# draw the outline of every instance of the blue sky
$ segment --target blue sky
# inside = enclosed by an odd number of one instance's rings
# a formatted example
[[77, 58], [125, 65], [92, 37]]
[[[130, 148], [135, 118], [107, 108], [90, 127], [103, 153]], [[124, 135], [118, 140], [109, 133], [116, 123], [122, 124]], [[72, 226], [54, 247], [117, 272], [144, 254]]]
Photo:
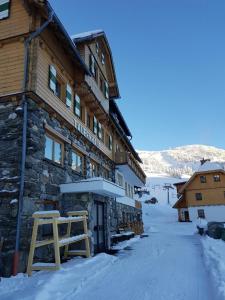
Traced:
[[117, 102], [133, 134], [133, 143], [136, 149], [147, 150], [159, 150], [189, 144], [205, 144], [225, 148], [225, 0], [133, 0], [94, 0], [75, 1], [71, 0], [51, 0], [50, 2], [67, 30], [71, 34], [96, 29], [103, 29], [106, 33], [110, 43], [113, 55], [121, 97]]

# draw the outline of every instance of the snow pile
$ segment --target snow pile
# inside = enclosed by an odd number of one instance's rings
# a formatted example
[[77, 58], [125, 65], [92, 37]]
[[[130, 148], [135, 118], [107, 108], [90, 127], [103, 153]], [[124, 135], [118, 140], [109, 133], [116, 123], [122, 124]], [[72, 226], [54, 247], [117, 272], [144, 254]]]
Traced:
[[48, 300], [52, 299], [56, 300], [69, 299], [75, 299], [76, 295], [101, 273], [107, 272], [107, 271], [117, 259], [116, 257], [102, 253], [92, 258], [88, 259], [77, 258], [73, 259], [68, 262], [61, 265], [61, 269], [58, 271], [49, 271], [33, 272], [32, 278], [24, 274], [19, 274], [15, 277], [9, 278], [2, 278], [0, 285], [0, 300], [16, 300], [20, 299], [33, 300]]
[[219, 299], [225, 299], [225, 243], [223, 240], [219, 240], [213, 239], [207, 236], [203, 238], [202, 239], [202, 244], [203, 246], [206, 265], [211, 276], [214, 285], [215, 293], [217, 293], [218, 300]]

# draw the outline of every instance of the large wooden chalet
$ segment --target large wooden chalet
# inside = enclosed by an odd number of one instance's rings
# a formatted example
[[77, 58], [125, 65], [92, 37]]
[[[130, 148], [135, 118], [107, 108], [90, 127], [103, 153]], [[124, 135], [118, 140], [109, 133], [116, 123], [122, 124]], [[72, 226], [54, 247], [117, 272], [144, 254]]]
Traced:
[[[128, 226], [133, 223], [142, 221], [141, 205], [134, 198], [135, 189], [143, 187], [146, 177], [140, 165], [141, 160], [131, 144], [131, 133], [116, 103], [120, 95], [111, 49], [104, 31], [99, 30], [70, 37], [47, 0], [0, 0], [0, 237], [3, 241], [1, 256], [3, 267], [0, 271], [1, 275], [11, 275], [13, 257], [19, 252], [19, 271], [25, 271], [33, 222], [31, 216], [34, 211], [58, 209], [63, 216], [69, 210], [87, 210], [89, 214], [88, 222], [92, 253], [110, 249], [112, 235], [118, 231], [122, 224]], [[51, 257], [50, 252], [39, 251], [36, 257]], [[46, 228], [41, 234], [48, 235], [50, 229]]]

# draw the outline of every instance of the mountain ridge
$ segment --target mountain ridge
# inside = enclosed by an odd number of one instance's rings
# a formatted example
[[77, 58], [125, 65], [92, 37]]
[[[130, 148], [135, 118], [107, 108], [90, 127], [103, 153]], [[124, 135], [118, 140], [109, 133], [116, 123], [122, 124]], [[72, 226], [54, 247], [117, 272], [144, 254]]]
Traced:
[[220, 163], [224, 169], [225, 163], [225, 150], [217, 147], [198, 144], [191, 145], [179, 146], [171, 149], [158, 151], [153, 151], [137, 150], [138, 153], [143, 162], [142, 166], [147, 176], [150, 177], [154, 174], [159, 174], [174, 177], [181, 178], [187, 176], [192, 176], [193, 172], [197, 171], [200, 165], [200, 161], [202, 158], [209, 159], [214, 162]]

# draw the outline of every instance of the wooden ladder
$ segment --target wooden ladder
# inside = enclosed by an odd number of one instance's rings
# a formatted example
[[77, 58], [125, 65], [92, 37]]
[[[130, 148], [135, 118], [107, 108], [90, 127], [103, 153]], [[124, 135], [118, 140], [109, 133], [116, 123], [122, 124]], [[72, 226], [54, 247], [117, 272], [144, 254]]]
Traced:
[[[67, 213], [68, 217], [60, 217], [59, 211], [40, 211], [35, 213], [31, 216], [34, 218], [34, 223], [32, 235], [29, 255], [28, 259], [27, 272], [29, 276], [31, 275], [33, 270], [56, 270], [60, 269], [61, 260], [60, 259], [60, 247], [65, 246], [64, 256], [66, 257], [69, 255], [83, 255], [90, 258], [90, 249], [88, 233], [87, 222], [87, 211], [72, 211]], [[55, 263], [37, 263], [33, 264], [34, 253], [36, 248], [43, 246], [49, 245], [50, 244], [54, 244]], [[41, 225], [45, 225], [48, 224], [52, 224], [53, 230], [53, 238], [39, 241], [37, 239], [38, 227]], [[83, 222], [83, 227], [84, 233], [76, 236], [71, 236], [71, 224], [78, 222]], [[69, 250], [69, 245], [73, 243], [81, 241], [81, 240], [85, 240], [85, 250]], [[58, 224], [67, 224], [67, 232], [65, 236], [59, 237], [58, 230]]]

